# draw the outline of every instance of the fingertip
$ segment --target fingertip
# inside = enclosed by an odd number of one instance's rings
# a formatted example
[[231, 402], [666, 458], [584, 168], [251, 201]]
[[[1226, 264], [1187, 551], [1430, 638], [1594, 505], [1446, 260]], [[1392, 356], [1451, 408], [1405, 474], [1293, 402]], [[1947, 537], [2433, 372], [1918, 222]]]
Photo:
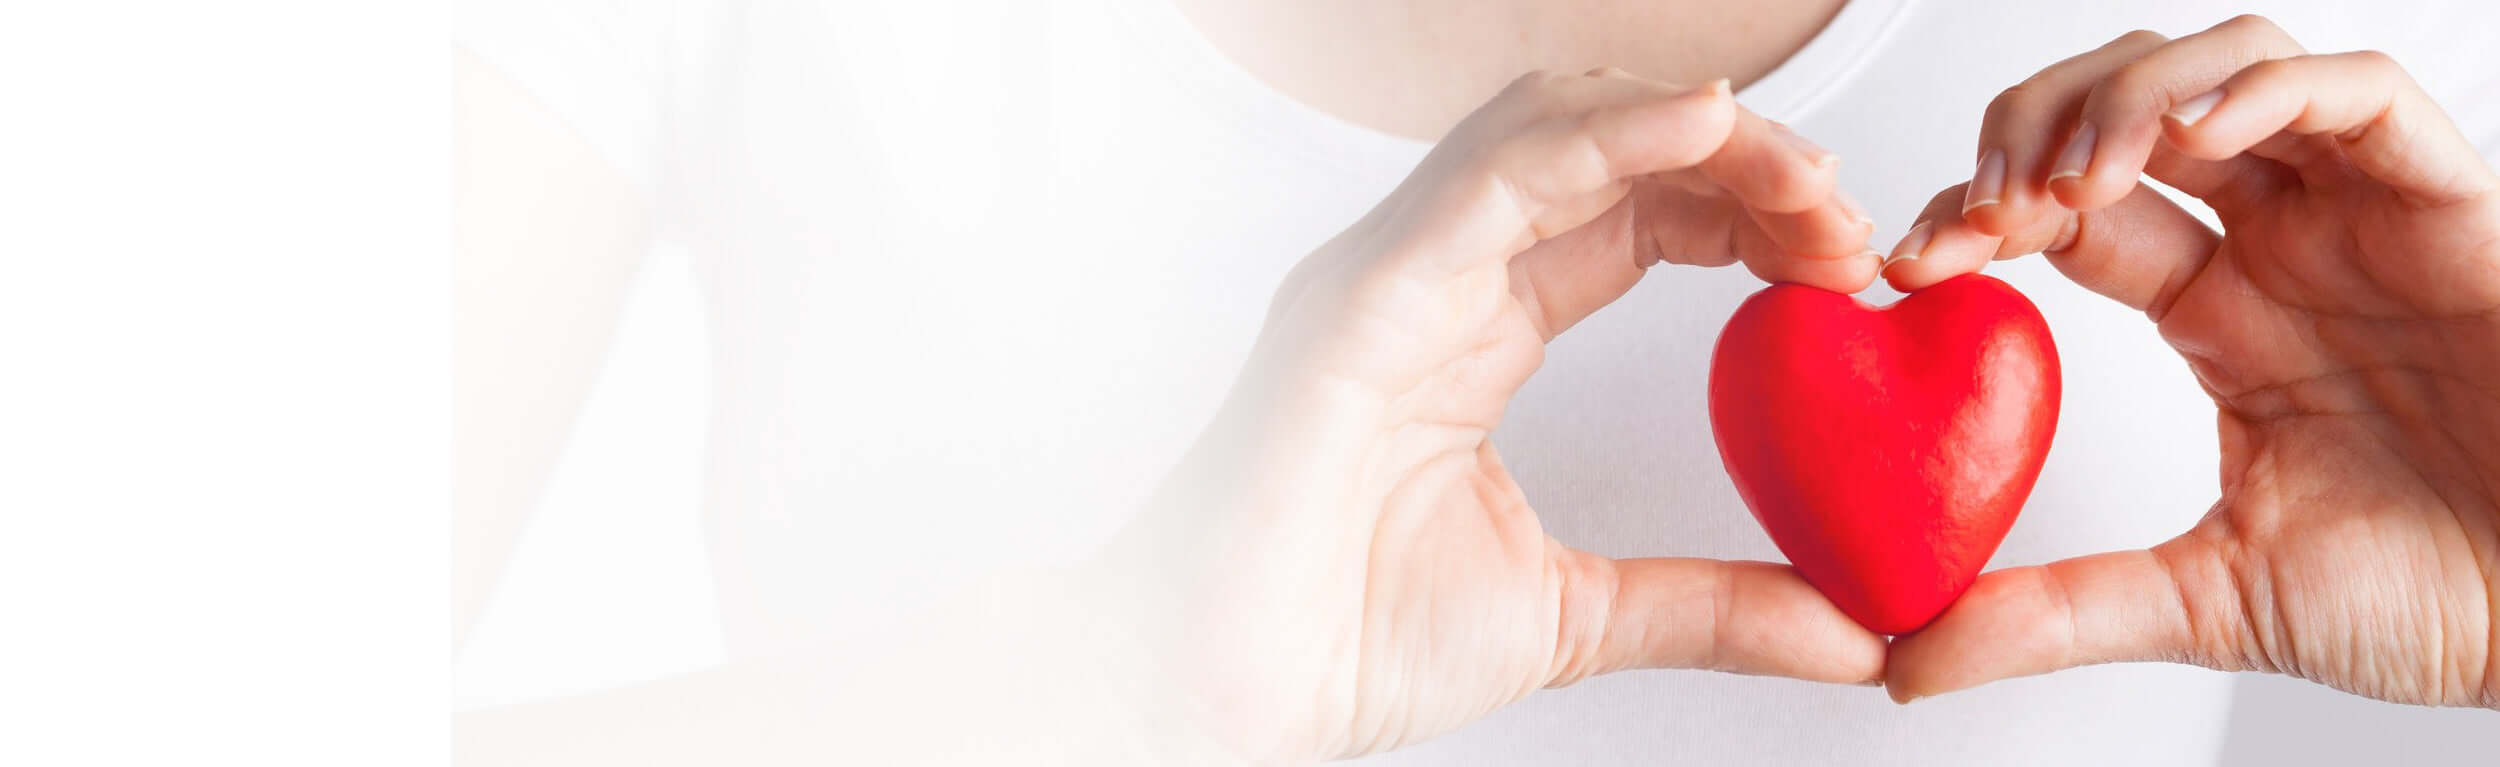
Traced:
[[1933, 667], [1926, 649], [1928, 643], [1924, 639], [1934, 630], [1932, 626], [1926, 629], [1894, 638], [1888, 649], [1884, 681], [1887, 696], [1896, 704], [1905, 705], [1921, 699], [1949, 691], [1938, 688], [1933, 682]]
[[[1809, 262], [1799, 267], [1844, 272], [1870, 282], [1874, 277], [1874, 267], [1879, 260], [1858, 258], [1869, 251], [1868, 238], [1873, 232], [1872, 222], [1835, 197], [1820, 205], [1796, 212], [1784, 213], [1748, 208], [1746, 213], [1768, 242], [1751, 257], [1766, 262]], [[1826, 267], [1822, 262], [1855, 262], [1864, 263], [1841, 263], [1836, 267]]]
[[1894, 289], [1906, 291], [1918, 286], [1907, 265], [1913, 264], [1923, 258], [1931, 239], [1935, 225], [1933, 221], [1920, 221], [1912, 226], [1885, 257], [1878, 267], [1879, 273]]
[[2069, 209], [2077, 209], [2088, 198], [2089, 188], [2088, 176], [2080, 172], [2052, 178], [2046, 184], [2050, 197], [2058, 204]]
[[1729, 83], [1725, 78], [1720, 78], [1695, 89], [1683, 92], [1680, 97], [1694, 100], [1716, 111], [1727, 115], [1732, 118], [1740, 108], [1733, 96]]
[[1912, 292], [1960, 275], [1980, 271], [1993, 256], [1997, 239], [1977, 231], [1965, 222], [1927, 222], [1913, 229], [1896, 248], [1882, 274], [1893, 288], [1905, 292]]
[[1845, 280], [1836, 290], [1846, 294], [1854, 294], [1864, 290], [1880, 279], [1884, 255], [1878, 251], [1868, 249], [1860, 252], [1857, 256], [1846, 260]]
[[1967, 201], [1960, 213], [1963, 223], [1971, 229], [1993, 236], [2002, 234], [2012, 228], [2014, 216], [2010, 206], [1998, 197]]
[[2166, 115], [2161, 120], [2163, 142], [2181, 155], [2197, 160], [2212, 161], [2226, 160], [2238, 154], [2244, 147], [2232, 146], [2211, 136], [2210, 131]]
[[1846, 294], [1862, 291], [1877, 279], [1879, 262], [1873, 251], [1867, 250], [1850, 257], [1835, 259], [1784, 258], [1746, 261], [1747, 269], [1766, 282], [1777, 283], [1797, 283]]
[[1904, 703], [1981, 686], [1998, 680], [2039, 674], [2076, 664], [2072, 635], [2060, 630], [2072, 621], [2057, 601], [2048, 568], [2024, 567], [1985, 574], [1930, 624], [1913, 633], [1897, 638], [1890, 647], [1887, 689], [1897, 702]]
[[1766, 575], [1758, 604], [1773, 606], [1752, 616], [1755, 620], [1735, 628], [1746, 637], [1736, 649], [1739, 662], [1751, 666], [1749, 670], [1833, 684], [1860, 684], [1883, 679], [1888, 649], [1886, 642], [1840, 611], [1829, 599], [1784, 565], [1739, 562], [1738, 567], [1753, 568]]

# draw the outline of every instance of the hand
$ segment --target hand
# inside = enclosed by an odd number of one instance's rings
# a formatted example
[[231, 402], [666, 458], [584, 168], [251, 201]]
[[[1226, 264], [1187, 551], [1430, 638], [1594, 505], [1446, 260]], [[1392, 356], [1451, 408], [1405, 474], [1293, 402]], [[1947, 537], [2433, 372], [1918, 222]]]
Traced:
[[[2500, 236], [2500, 183], [2455, 127], [2396, 64], [2377, 52], [2310, 55], [2264, 18], [2242, 17], [2175, 41], [2140, 31], [2055, 65], [2004, 93], [1987, 111], [1975, 180], [1939, 196], [1888, 263], [1887, 279], [1910, 290], [2002, 258], [2039, 250], [2080, 285], [2145, 311], [2217, 403], [2222, 457], [2221, 499], [2192, 531], [2152, 548], [1988, 573], [1931, 627], [1894, 643], [1886, 682], [1900, 701], [2081, 664], [2152, 659], [2291, 674], [2361, 695], [2408, 703], [2500, 707], [2500, 622]], [[2218, 236], [2138, 182], [2141, 172], [2211, 204], [2225, 228]]]
[[[1578, 76], [1529, 75], [1460, 123], [1389, 198], [1294, 269], [1279, 291], [1252, 360], [1221, 413], [1125, 549], [1152, 560], [1148, 614], [1182, 616], [1161, 640], [1172, 678], [1225, 739], [1260, 760], [1338, 757], [1384, 750], [1450, 730], [1536, 690], [1619, 669], [1679, 666], [1867, 684], [1880, 675], [1884, 646], [1783, 565], [1681, 559], [1608, 560], [1550, 539], [1488, 440], [1512, 395], [1541, 362], [1545, 342], [1630, 289], [1652, 263], [1746, 265], [1762, 276], [1853, 291], [1873, 281], [1878, 259], [1864, 247], [1872, 222], [1837, 195], [1829, 155], [1736, 106], [1722, 83], [1687, 91], [1609, 70]], [[1680, 509], [1618, 509], [1625, 514], [1680, 514]]]

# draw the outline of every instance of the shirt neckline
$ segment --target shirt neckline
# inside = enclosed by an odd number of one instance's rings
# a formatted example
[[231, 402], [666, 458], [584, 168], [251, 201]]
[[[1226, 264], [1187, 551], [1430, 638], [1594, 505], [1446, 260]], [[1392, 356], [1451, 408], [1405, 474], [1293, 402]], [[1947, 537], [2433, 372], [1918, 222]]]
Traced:
[[[1857, 71], [1898, 24], [1911, 0], [1847, 0], [1833, 18], [1806, 44], [1761, 79], [1737, 92], [1738, 101], [1766, 118], [1782, 122], [1796, 122], [1811, 114]], [[1279, 92], [1252, 74], [1206, 38], [1169, 0], [1115, 3], [1137, 12], [1121, 15], [1136, 28], [1144, 44], [1162, 49], [1163, 60], [1175, 64], [1171, 72], [1222, 92], [1254, 94], [1260, 113], [1292, 115], [1291, 122], [1313, 125], [1315, 130], [1349, 136], [1356, 143], [1386, 151], [1419, 155], [1435, 142], [1385, 132], [1345, 119]]]

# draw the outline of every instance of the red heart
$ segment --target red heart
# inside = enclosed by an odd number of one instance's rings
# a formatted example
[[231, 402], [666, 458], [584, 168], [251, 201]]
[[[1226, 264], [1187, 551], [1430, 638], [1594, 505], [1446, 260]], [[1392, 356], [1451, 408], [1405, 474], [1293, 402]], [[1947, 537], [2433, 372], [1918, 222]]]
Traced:
[[1838, 293], [1802, 285], [1777, 284], [1747, 299], [1727, 323], [1714, 352], [1709, 390], [1711, 420], [1723, 462], [1745, 502], [1797, 571], [1855, 620], [1878, 634], [1902, 634], [1926, 625], [1970, 585], [2011, 526], [2042, 468], [2055, 426], [2060, 390], [2058, 358], [2044, 319], [2024, 296], [1995, 278], [1969, 274], [1921, 290], [1888, 307], [1875, 308]]

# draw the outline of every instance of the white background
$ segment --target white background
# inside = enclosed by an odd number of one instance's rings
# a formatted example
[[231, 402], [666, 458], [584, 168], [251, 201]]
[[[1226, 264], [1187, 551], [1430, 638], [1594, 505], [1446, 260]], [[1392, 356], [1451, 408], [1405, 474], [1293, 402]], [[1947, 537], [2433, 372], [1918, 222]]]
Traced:
[[416, 4], [305, 1], [0, 3], [0, 765], [371, 765], [444, 763], [448, 593], [448, 30], [442, 9]]

